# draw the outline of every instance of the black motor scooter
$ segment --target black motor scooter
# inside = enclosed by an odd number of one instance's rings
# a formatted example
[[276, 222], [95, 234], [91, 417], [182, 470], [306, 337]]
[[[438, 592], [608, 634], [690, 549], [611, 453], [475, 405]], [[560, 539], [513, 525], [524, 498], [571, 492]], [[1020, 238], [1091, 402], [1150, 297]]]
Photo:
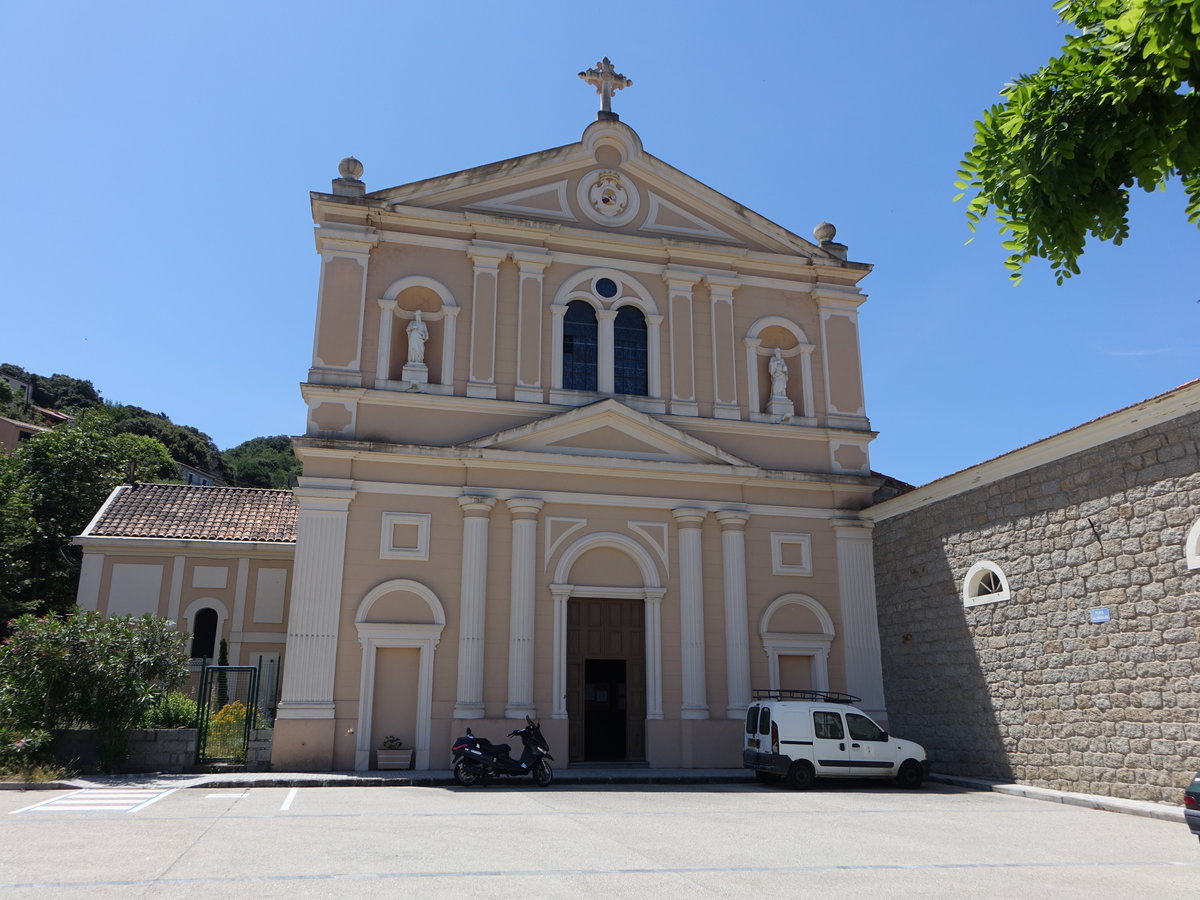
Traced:
[[508, 744], [493, 744], [486, 739], [475, 737], [469, 727], [465, 735], [455, 740], [452, 746], [453, 758], [452, 769], [454, 777], [460, 785], [469, 786], [481, 783], [485, 778], [498, 775], [511, 776], [532, 775], [536, 784], [543, 787], [549, 785], [554, 775], [549, 761], [553, 759], [538, 724], [526, 716], [527, 727], [509, 733], [508, 737], [520, 737], [524, 747], [520, 760], [513, 760]]

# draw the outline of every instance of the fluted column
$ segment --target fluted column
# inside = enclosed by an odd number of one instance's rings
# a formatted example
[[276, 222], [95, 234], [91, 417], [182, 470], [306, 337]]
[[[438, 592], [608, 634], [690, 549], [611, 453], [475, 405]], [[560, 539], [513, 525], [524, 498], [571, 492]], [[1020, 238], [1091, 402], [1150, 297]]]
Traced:
[[480, 718], [484, 716], [483, 687], [488, 535], [489, 515], [496, 502], [494, 498], [477, 496], [462, 496], [457, 499], [464, 515], [463, 528], [457, 699], [454, 711], [454, 718]]
[[861, 706], [869, 715], [886, 718], [875, 588], [871, 522], [848, 519], [835, 519], [832, 523], [836, 538], [836, 549], [845, 655], [846, 690], [863, 698]]
[[740, 510], [723, 510], [716, 513], [722, 528], [722, 550], [727, 678], [727, 718], [742, 719], [751, 698], [748, 620], [745, 551], [745, 527], [750, 514]]
[[706, 515], [706, 510], [692, 508], [681, 508], [672, 511], [678, 527], [681, 637], [682, 689], [681, 719], [706, 719], [709, 715], [706, 697], [704, 638], [702, 544], [700, 527]]
[[294, 490], [298, 503], [297, 538], [286, 648], [286, 664], [278, 715], [285, 719], [332, 719], [334, 715], [333, 692], [348, 511], [355, 492], [348, 488], [312, 487], [302, 485]]
[[519, 718], [536, 713], [533, 693], [534, 683], [534, 635], [536, 578], [537, 516], [544, 502], [534, 499], [519, 498], [505, 501], [513, 517], [512, 530], [509, 655], [507, 718]]
[[554, 636], [553, 657], [552, 712], [551, 719], [564, 719], [568, 718], [566, 704], [566, 668], [568, 611], [567, 606], [571, 593], [571, 585], [553, 584], [551, 588], [554, 607], [553, 622]]

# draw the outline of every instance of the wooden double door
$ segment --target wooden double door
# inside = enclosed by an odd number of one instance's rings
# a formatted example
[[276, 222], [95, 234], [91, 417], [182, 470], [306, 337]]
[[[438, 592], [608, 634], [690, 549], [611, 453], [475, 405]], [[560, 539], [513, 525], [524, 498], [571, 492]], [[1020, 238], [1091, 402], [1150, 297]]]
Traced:
[[568, 603], [566, 704], [569, 720], [569, 758], [570, 762], [640, 761], [645, 759], [645, 700], [646, 694], [644, 600], [573, 598]]

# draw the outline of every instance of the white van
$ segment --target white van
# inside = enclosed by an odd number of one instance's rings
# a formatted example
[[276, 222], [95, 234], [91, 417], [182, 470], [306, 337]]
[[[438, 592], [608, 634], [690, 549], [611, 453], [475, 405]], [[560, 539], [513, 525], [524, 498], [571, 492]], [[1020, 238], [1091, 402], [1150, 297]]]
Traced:
[[918, 788], [928, 774], [928, 762], [925, 750], [919, 744], [893, 738], [853, 704], [860, 699], [840, 692], [800, 690], [755, 691], [753, 703], [747, 709], [743, 758], [744, 767], [753, 769], [759, 781], [773, 782], [785, 779], [794, 789], [806, 789], [818, 777], [859, 777], [892, 778], [903, 787]]

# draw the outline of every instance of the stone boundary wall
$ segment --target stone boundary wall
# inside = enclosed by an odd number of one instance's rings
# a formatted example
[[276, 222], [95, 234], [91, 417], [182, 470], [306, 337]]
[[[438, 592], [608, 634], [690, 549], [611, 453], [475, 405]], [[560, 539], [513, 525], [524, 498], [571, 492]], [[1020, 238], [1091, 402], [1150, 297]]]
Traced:
[[[883, 668], [890, 729], [927, 747], [935, 771], [1115, 797], [1176, 803], [1200, 765], [1200, 569], [1188, 570], [1184, 543], [1200, 515], [1200, 412], [1193, 413], [876, 523], [874, 549]], [[1012, 594], [1010, 600], [964, 608], [961, 586], [969, 568], [980, 560], [991, 560], [1005, 572]], [[1091, 611], [1105, 608], [1112, 615], [1109, 622], [1092, 623]]]
[[[119, 768], [122, 773], [182, 773], [194, 768], [198, 730], [194, 728], [176, 728], [172, 729], [139, 729], [130, 731], [128, 735], [129, 755]], [[94, 732], [87, 730], [55, 732], [54, 754], [64, 765], [75, 761], [84, 771], [95, 767], [97, 758]], [[253, 729], [247, 750], [246, 770], [251, 771], [267, 771], [270, 767], [272, 729]]]

